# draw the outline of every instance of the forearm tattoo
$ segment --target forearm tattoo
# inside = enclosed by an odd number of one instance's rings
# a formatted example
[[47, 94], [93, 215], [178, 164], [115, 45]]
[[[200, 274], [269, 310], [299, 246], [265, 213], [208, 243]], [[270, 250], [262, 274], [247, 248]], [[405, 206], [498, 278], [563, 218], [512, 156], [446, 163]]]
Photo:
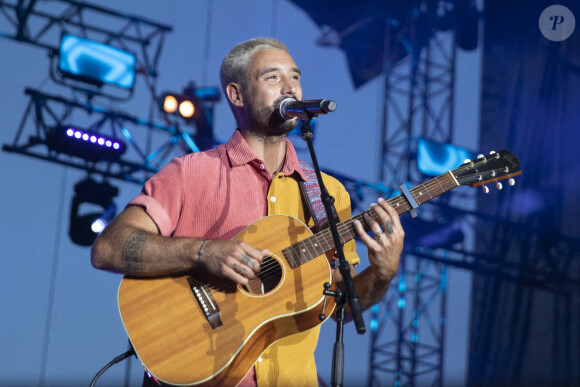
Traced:
[[138, 230], [129, 235], [123, 247], [121, 258], [124, 270], [128, 273], [140, 273], [143, 268], [143, 248], [148, 238], [148, 236], [146, 232]]

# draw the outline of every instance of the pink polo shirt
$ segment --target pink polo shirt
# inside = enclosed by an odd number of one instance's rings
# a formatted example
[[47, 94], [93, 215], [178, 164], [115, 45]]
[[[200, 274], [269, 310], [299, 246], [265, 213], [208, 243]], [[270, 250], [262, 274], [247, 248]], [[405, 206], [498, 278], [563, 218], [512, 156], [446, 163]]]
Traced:
[[[259, 160], [237, 129], [228, 142], [206, 152], [194, 153], [175, 159], [152, 178], [146, 182], [140, 195], [128, 204], [137, 205], [145, 208], [158, 227], [161, 234], [165, 236], [183, 236], [210, 239], [231, 239], [250, 224], [268, 214], [268, 191], [271, 179], [263, 161]], [[302, 180], [306, 180], [292, 144], [286, 139], [286, 157], [282, 172], [286, 176], [294, 176]]]

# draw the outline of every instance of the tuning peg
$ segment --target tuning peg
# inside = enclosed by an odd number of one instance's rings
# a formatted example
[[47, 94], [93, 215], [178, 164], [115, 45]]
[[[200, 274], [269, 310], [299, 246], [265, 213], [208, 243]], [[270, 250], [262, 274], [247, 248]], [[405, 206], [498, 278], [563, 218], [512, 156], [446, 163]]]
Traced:
[[496, 154], [496, 152], [492, 150], [492, 152], [491, 150], [489, 154], [492, 155]]
[[501, 182], [497, 182], [496, 184], [496, 188], [499, 190], [500, 190], [504, 187], [503, 186]]
[[477, 159], [483, 159], [486, 157], [482, 154], [479, 154], [477, 157]]
[[511, 177], [508, 181], [508, 183], [510, 186], [514, 186], [515, 184], [515, 180], [512, 178]]
[[495, 152], [496, 151], [491, 151], [490, 154], [491, 155], [495, 157], [497, 159], [501, 158], [500, 157], [500, 154]]
[[487, 186], [483, 185], [482, 187], [484, 194], [488, 194], [489, 192], [489, 188]]
[[470, 159], [465, 159], [464, 162], [464, 164], [468, 164], [472, 162], [471, 161]]

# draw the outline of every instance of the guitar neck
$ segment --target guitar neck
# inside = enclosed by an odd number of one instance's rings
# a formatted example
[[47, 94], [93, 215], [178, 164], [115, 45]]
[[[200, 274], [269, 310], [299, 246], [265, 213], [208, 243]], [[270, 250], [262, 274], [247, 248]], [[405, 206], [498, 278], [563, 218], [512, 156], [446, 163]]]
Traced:
[[[330, 229], [327, 228], [312, 236], [287, 248], [283, 252], [292, 268], [295, 268], [335, 248], [335, 246]], [[438, 196], [460, 185], [457, 181], [453, 174], [449, 172], [434, 178], [409, 190], [409, 192], [418, 205], [425, 203]], [[368, 214], [380, 223], [382, 223], [377, 215], [370, 209], [337, 224], [340, 240], [343, 244], [355, 238], [357, 235], [353, 225], [354, 220], [360, 221], [366, 231], [371, 230], [364, 219], [364, 215]], [[388, 202], [397, 212], [400, 215], [411, 210], [412, 206], [404, 195], [401, 194], [388, 200]]]

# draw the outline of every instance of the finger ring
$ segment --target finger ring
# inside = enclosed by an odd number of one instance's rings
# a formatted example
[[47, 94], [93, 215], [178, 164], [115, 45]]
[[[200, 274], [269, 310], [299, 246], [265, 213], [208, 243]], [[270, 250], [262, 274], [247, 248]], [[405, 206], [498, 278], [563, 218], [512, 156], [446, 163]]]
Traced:
[[393, 229], [393, 225], [391, 221], [387, 221], [385, 224], [385, 228], [388, 234], [393, 234], [394, 230]]
[[383, 235], [384, 235], [384, 232], [380, 231], [381, 232], [376, 233], [374, 237], [375, 240], [379, 238]]

